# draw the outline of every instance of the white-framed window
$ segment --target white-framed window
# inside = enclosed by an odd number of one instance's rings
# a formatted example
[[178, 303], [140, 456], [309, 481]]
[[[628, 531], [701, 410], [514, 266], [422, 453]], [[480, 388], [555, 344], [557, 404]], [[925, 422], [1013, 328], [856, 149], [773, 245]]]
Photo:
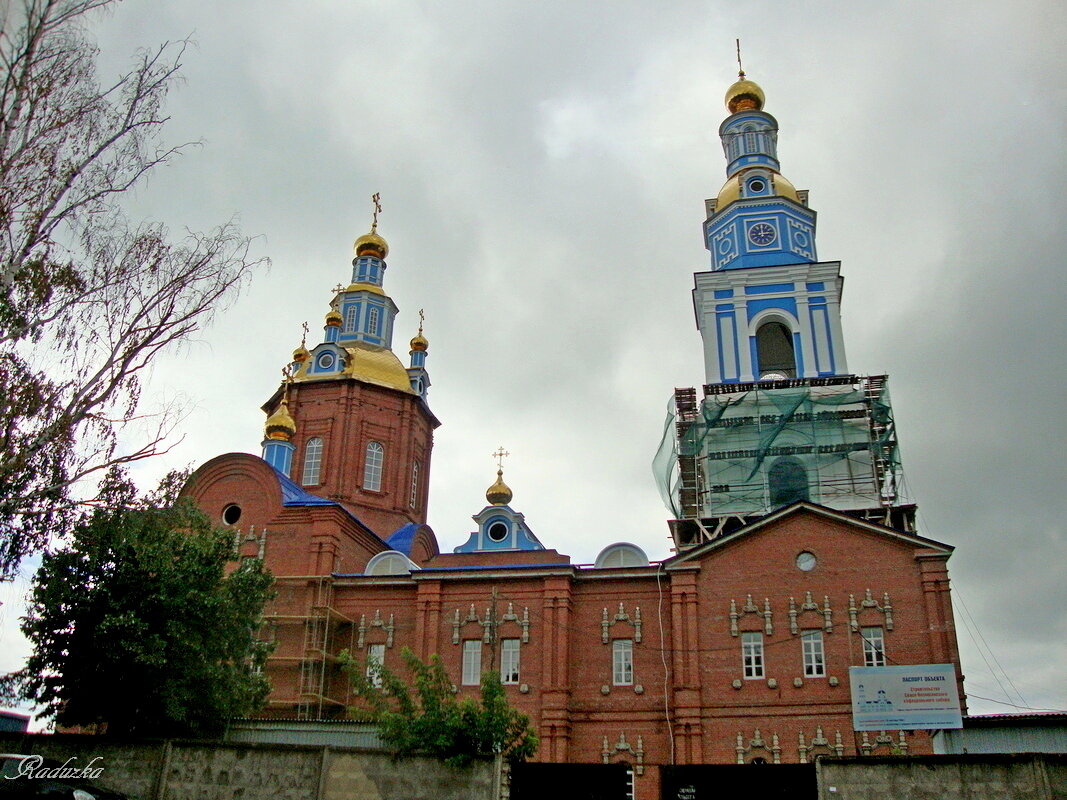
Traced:
[[477, 639], [463, 640], [462, 669], [462, 685], [469, 686], [475, 686], [480, 684], [481, 672], [482, 639]]
[[367, 446], [365, 452], [365, 458], [363, 488], [372, 491], [381, 491], [384, 456], [384, 448], [380, 443], [371, 441]]
[[633, 685], [633, 641], [629, 639], [617, 639], [612, 641], [613, 669], [613, 684], [619, 686]]
[[802, 635], [802, 647], [804, 667], [804, 676], [809, 677], [825, 677], [825, 662], [822, 631], [814, 631], [805, 631]]
[[384, 666], [385, 652], [385, 644], [381, 643], [369, 644], [367, 648], [367, 676], [373, 687], [381, 687], [383, 682], [380, 669]]
[[500, 667], [501, 683], [506, 684], [519, 684], [520, 639], [502, 639], [501, 644], [501, 662]]
[[320, 482], [323, 447], [323, 440], [317, 436], [308, 440], [305, 447], [302, 475], [302, 484], [306, 486], [315, 485]]
[[409, 502], [409, 506], [414, 509], [417, 505], [419, 486], [419, 477], [420, 465], [418, 461], [414, 461], [412, 465], [411, 482], [411, 488]]
[[376, 307], [370, 307], [368, 311], [367, 322], [367, 333], [371, 335], [378, 335], [379, 319], [379, 309]]
[[877, 667], [886, 665], [884, 634], [882, 627], [862, 627], [861, 632], [863, 643], [864, 665], [868, 667]]
[[764, 649], [763, 634], [759, 632], [743, 632], [742, 637], [742, 651], [743, 671], [745, 679], [760, 679], [765, 676], [764, 667]]
[[344, 327], [346, 331], [355, 331], [358, 320], [358, 305], [353, 304], [346, 309], [346, 313]]

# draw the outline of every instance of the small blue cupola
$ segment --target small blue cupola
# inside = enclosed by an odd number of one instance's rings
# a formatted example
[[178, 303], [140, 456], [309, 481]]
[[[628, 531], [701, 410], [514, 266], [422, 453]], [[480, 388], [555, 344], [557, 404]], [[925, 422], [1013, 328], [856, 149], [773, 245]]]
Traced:
[[465, 544], [455, 548], [454, 552], [459, 553], [506, 551], [529, 551], [544, 550], [544, 547], [526, 524], [524, 516], [511, 508], [509, 504], [513, 496], [511, 490], [504, 482], [502, 476], [502, 468], [498, 468], [496, 482], [486, 491], [486, 498], [490, 504], [472, 517], [478, 526]]
[[410, 341], [410, 365], [407, 369], [412, 389], [422, 397], [426, 398], [430, 383], [426, 367], [426, 360], [428, 348], [428, 341], [423, 334], [424, 311], [419, 309], [420, 322], [418, 332]]

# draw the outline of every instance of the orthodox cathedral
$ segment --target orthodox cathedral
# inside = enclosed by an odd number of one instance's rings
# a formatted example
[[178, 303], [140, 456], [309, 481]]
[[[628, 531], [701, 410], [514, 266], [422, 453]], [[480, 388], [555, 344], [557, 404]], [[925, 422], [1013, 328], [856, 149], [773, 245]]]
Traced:
[[674, 419], [654, 459], [656, 478], [669, 510], [673, 555], [654, 563], [634, 544], [606, 542], [594, 565], [577, 565], [551, 545], [567, 531], [534, 532], [499, 468], [467, 541], [444, 553], [425, 517], [434, 431], [440, 424], [429, 406], [428, 343], [419, 326], [405, 367], [392, 348], [397, 307], [383, 288], [389, 247], [374, 223], [355, 243], [350, 283], [334, 290], [319, 344], [296, 348], [279, 388], [262, 407], [267, 416], [261, 456], [233, 453], [218, 456], [197, 469], [185, 492], [208, 514], [234, 529], [242, 557], [261, 557], [277, 578], [277, 596], [268, 610], [267, 633], [277, 644], [267, 666], [273, 689], [266, 716], [342, 720], [354, 698], [338, 656], [343, 650], [398, 669], [403, 646], [424, 659], [439, 653], [460, 694], [475, 693], [483, 670], [498, 669], [511, 704], [529, 715], [540, 737], [539, 761], [630, 764], [638, 796], [654, 796], [655, 764], [808, 763], [820, 754], [931, 753], [925, 731], [853, 732], [848, 667], [952, 663], [963, 695], [946, 566], [953, 547], [917, 534], [914, 507], [903, 494], [894, 420], [885, 377], [849, 373], [840, 321], [841, 263], [817, 260], [815, 210], [780, 170], [776, 119], [764, 109], [764, 92], [742, 72], [725, 96], [729, 114], [719, 129], [726, 160], [726, 183], [706, 205], [704, 232], [711, 268], [696, 273], [692, 300], [704, 350], [705, 385], [674, 390]]

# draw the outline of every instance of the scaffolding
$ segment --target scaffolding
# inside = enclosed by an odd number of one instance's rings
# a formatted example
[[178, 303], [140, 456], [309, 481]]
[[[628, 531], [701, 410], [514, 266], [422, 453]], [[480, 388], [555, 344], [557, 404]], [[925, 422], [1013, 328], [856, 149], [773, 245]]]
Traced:
[[[355, 626], [353, 620], [333, 608], [333, 579], [329, 576], [281, 576], [275, 578], [278, 594], [266, 619], [277, 632], [277, 650], [267, 660], [268, 671], [277, 677], [296, 666], [296, 697], [273, 696], [269, 703], [279, 714], [291, 709], [297, 719], [327, 719], [343, 714], [350, 700], [348, 681], [333, 681], [340, 669], [340, 651], [347, 648], [351, 653], [354, 645]], [[275, 685], [285, 686], [288, 681], [280, 680]]]
[[887, 381], [884, 376], [844, 376], [704, 386], [701, 400], [693, 388], [677, 388], [670, 404], [662, 440], [652, 465], [663, 500], [674, 517], [671, 527], [679, 548], [732, 531], [780, 506], [802, 499], [910, 531], [914, 527], [914, 507], [903, 497], [901, 464]]

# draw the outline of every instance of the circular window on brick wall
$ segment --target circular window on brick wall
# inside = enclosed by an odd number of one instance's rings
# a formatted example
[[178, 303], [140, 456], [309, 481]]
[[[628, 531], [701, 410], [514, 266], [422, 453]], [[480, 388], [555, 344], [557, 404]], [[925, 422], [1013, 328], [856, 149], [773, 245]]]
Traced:
[[227, 525], [235, 525], [240, 519], [242, 514], [242, 510], [240, 506], [235, 504], [229, 504], [223, 509], [222, 516], [223, 522]]
[[805, 572], [813, 570], [817, 564], [817, 559], [815, 555], [808, 551], [803, 551], [796, 556], [796, 564], [797, 568]]

